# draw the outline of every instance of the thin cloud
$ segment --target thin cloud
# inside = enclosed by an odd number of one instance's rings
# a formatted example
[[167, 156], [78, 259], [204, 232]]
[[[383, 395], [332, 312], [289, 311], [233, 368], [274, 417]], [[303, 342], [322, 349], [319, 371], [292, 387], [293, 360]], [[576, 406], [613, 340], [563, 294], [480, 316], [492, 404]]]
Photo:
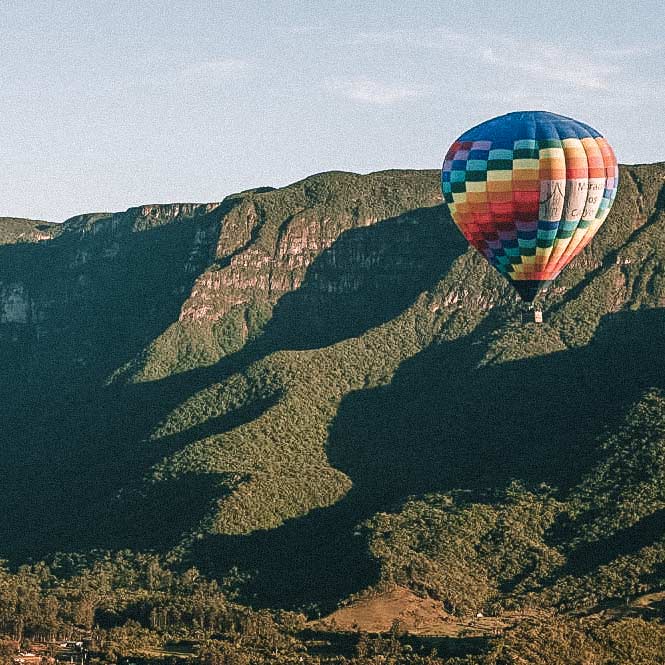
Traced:
[[540, 80], [562, 83], [582, 89], [596, 91], [607, 90], [611, 87], [612, 76], [618, 72], [619, 67], [603, 62], [599, 63], [587, 52], [580, 52], [570, 49], [566, 49], [543, 43], [533, 46], [526, 47], [513, 40], [507, 40], [501, 51], [510, 54], [503, 60], [496, 58], [495, 64], [535, 75]]
[[365, 78], [335, 78], [326, 81], [325, 87], [331, 92], [347, 99], [377, 105], [389, 105], [428, 95], [432, 92], [431, 86], [407, 84], [388, 84], [381, 81]]
[[619, 70], [618, 66], [609, 62], [607, 50], [598, 51], [588, 47], [583, 50], [559, 46], [542, 41], [533, 42], [506, 35], [494, 34], [486, 36], [485, 43], [479, 48], [477, 32], [459, 30], [445, 26], [440, 26], [418, 31], [397, 29], [389, 31], [361, 31], [354, 34], [351, 39], [352, 44], [378, 48], [387, 47], [397, 48], [402, 47], [410, 49], [414, 47], [442, 51], [465, 62], [476, 61], [485, 65], [532, 76], [539, 81], [558, 83], [589, 91], [609, 90], [612, 85], [612, 79]]
[[180, 74], [180, 79], [204, 79], [209, 82], [227, 80], [241, 77], [247, 74], [251, 67], [250, 63], [246, 60], [234, 58], [224, 58], [222, 59], [208, 60], [193, 63], [185, 67]]
[[403, 44], [411, 40], [408, 32], [400, 30], [392, 31], [361, 31], [352, 36], [350, 40], [350, 44], [366, 46], [393, 44]]
[[317, 35], [326, 32], [327, 28], [323, 26], [317, 25], [301, 25], [297, 26], [294, 26], [289, 29], [289, 33], [296, 35]]
[[482, 50], [481, 55], [483, 61], [488, 64], [495, 64], [499, 63], [499, 59], [492, 48], [489, 47]]
[[381, 46], [386, 45], [410, 48], [415, 47], [419, 48], [442, 49], [452, 46], [461, 47], [468, 45], [469, 39], [465, 34], [447, 27], [438, 27], [425, 30], [410, 30], [398, 29], [383, 31], [360, 31], [352, 35], [346, 42], [353, 45], [368, 46]]

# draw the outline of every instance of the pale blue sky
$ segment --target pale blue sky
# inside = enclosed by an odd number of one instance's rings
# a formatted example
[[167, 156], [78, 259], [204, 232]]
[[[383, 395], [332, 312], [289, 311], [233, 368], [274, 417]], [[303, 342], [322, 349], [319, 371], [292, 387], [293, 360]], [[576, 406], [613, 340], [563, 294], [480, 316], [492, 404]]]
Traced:
[[660, 1], [571, 1], [543, 2], [488, 0], [392, 1], [274, 0], [158, 2], [153, 0], [0, 0], [0, 156], [0, 214], [60, 221], [79, 212], [123, 209], [139, 203], [218, 200], [230, 193], [257, 186], [279, 186], [325, 170], [371, 171], [389, 168], [439, 168], [447, 147], [465, 128], [511, 110], [544, 109], [578, 118], [600, 130], [612, 144], [621, 163], [665, 161], [665, 11]]

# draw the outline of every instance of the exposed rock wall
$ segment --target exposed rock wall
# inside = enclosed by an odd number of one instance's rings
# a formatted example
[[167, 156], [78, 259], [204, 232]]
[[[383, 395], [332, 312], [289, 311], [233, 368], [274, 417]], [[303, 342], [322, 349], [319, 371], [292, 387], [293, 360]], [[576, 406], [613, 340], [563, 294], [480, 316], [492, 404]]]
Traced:
[[[258, 300], [274, 303], [283, 295], [300, 287], [312, 263], [346, 232], [402, 215], [415, 208], [434, 206], [441, 202], [437, 172], [387, 172], [362, 176], [351, 174], [322, 174], [280, 190], [245, 195], [222, 220], [216, 264], [197, 279], [189, 299], [183, 304], [180, 320], [216, 321], [234, 308]], [[346, 261], [346, 274], [341, 279], [337, 270], [331, 282], [326, 282], [323, 271], [319, 271], [317, 278], [318, 288], [330, 292], [350, 291], [358, 288], [359, 280], [353, 273], [378, 260], [377, 248], [364, 248], [359, 241], [352, 261]], [[326, 256], [327, 263], [334, 265], [337, 259], [334, 252]]]

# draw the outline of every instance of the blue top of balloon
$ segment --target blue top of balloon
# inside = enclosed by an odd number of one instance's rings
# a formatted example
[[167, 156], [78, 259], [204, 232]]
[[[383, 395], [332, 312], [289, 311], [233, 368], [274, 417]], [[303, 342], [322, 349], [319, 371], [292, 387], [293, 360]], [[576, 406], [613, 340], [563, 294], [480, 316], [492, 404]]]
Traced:
[[516, 140], [528, 139], [543, 140], [559, 140], [567, 138], [595, 138], [602, 135], [588, 125], [567, 117], [544, 111], [517, 111], [488, 120], [470, 129], [460, 136], [458, 141], [491, 140], [495, 149], [506, 143], [505, 147], [512, 147], [512, 143]]

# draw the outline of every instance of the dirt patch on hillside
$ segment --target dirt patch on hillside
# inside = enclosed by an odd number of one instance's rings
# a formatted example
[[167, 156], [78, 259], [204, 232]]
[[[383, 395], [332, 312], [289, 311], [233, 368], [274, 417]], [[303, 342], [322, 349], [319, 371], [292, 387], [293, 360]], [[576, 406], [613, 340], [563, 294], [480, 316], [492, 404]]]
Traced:
[[420, 597], [404, 587], [395, 587], [387, 591], [357, 600], [312, 624], [312, 628], [334, 632], [350, 632], [387, 633], [396, 620], [400, 622], [400, 629], [412, 635], [461, 636], [483, 636], [497, 634], [510, 625], [516, 623], [517, 616], [487, 617], [456, 617], [446, 612], [439, 601], [428, 598]]

